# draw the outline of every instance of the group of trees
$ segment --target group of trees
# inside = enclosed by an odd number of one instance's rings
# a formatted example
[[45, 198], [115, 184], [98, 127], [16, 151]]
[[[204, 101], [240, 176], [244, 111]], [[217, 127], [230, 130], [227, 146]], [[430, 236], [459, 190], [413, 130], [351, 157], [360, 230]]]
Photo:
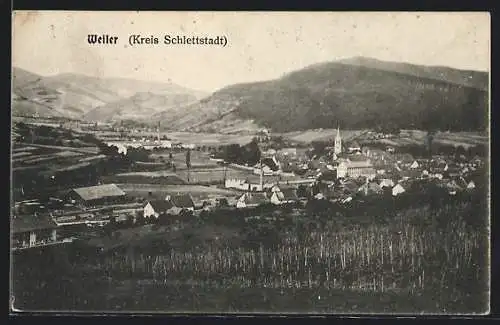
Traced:
[[374, 130], [375, 132], [380, 133], [391, 135], [399, 135], [401, 131], [399, 127], [394, 123], [383, 123], [385, 124], [380, 124], [375, 127]]
[[324, 155], [328, 152], [326, 152], [326, 148], [329, 145], [327, 141], [313, 141], [311, 142], [312, 150], [308, 151], [308, 153], [309, 157], [313, 157], [315, 155], [319, 157]]
[[[408, 144], [396, 147], [399, 153], [408, 153], [415, 157], [428, 157], [431, 155], [439, 155], [454, 156], [458, 157], [462, 155], [468, 158], [471, 158], [475, 156], [484, 157], [488, 154], [488, 148], [486, 144], [479, 144], [466, 148], [461, 145], [456, 146], [451, 144], [438, 143], [432, 140], [434, 136], [430, 135], [430, 139], [428, 139], [426, 145], [414, 144]], [[377, 149], [386, 150], [387, 145], [383, 143], [373, 142], [361, 142], [362, 145]], [[322, 147], [318, 144], [317, 144], [318, 148]]]
[[225, 161], [230, 163], [254, 165], [259, 162], [261, 157], [261, 153], [260, 149], [258, 145], [257, 139], [254, 138], [249, 144], [242, 146], [238, 144], [232, 144], [228, 145], [223, 148], [222, 156]]

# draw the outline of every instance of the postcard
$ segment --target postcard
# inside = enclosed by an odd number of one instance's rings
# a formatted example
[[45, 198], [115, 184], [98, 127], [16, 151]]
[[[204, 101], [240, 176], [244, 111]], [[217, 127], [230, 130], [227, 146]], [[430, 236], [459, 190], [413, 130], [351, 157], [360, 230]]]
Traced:
[[490, 312], [490, 80], [490, 15], [481, 12], [284, 12], [14, 11], [12, 17], [11, 232], [11, 312], [84, 313], [212, 314], [425, 315], [484, 315]]

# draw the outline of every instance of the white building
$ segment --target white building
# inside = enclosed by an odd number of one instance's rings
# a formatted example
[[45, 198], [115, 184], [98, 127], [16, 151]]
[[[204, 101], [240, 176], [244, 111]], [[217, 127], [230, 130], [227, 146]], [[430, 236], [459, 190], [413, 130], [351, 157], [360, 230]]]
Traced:
[[246, 208], [255, 207], [261, 204], [268, 202], [268, 201], [264, 193], [244, 193], [238, 200], [236, 204], [237, 209], [238, 208]]
[[251, 183], [245, 180], [237, 179], [226, 179], [225, 182], [225, 187], [228, 188], [239, 189], [237, 190], [256, 192], [261, 192], [266, 186], [266, 184], [260, 185], [262, 184]]
[[272, 191], [272, 194], [270, 200], [272, 204], [278, 205], [282, 204], [291, 203], [298, 201], [299, 199], [296, 193], [295, 189], [289, 188], [281, 190], [278, 187], [278, 190], [276, 190]]
[[361, 161], [352, 161], [346, 160], [348, 161], [341, 161], [337, 167], [337, 178], [344, 178], [348, 177], [353, 178], [362, 177], [373, 178], [377, 175], [375, 169], [369, 160]]
[[467, 186], [466, 188], [470, 190], [472, 189], [476, 189], [474, 188], [476, 187], [474, 182], [472, 181], [470, 181]]
[[394, 186], [394, 182], [390, 179], [382, 179], [379, 184], [379, 185], [381, 188], [388, 187], [392, 187]]
[[143, 211], [143, 217], [145, 218], [149, 218], [153, 217], [158, 218], [161, 214], [165, 214], [169, 212], [169, 211], [173, 206], [174, 205], [170, 202], [165, 200], [153, 200], [155, 201], [150, 201], [144, 206]]
[[399, 195], [405, 192], [406, 191], [401, 184], [399, 184], [395, 185], [392, 189], [392, 195], [395, 196]]

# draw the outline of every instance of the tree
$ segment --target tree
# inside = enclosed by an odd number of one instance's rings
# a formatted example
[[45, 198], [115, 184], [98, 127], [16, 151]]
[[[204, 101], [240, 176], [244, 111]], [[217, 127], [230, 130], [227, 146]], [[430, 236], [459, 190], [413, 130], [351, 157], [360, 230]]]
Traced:
[[455, 157], [458, 158], [461, 156], [466, 154], [467, 153], [465, 149], [462, 145], [459, 145], [456, 149], [455, 153]]
[[432, 129], [430, 129], [427, 133], [427, 149], [429, 156], [432, 156], [432, 145], [436, 131]]
[[313, 148], [312, 153], [314, 155], [316, 155], [321, 156], [325, 154], [325, 150], [327, 145], [324, 141], [313, 141], [311, 144]]
[[128, 148], [127, 152], [127, 156], [132, 162], [139, 161], [148, 161], [149, 159], [149, 152], [145, 148], [139, 147], [141, 148]]
[[231, 144], [229, 145], [224, 147], [224, 152], [223, 156], [225, 160], [231, 163], [239, 163], [241, 159], [241, 148], [239, 144]]
[[228, 207], [229, 205], [228, 200], [226, 198], [222, 198], [218, 200], [218, 206], [221, 207]]
[[309, 193], [307, 186], [306, 186], [302, 184], [298, 186], [297, 191], [297, 196], [300, 197], [307, 197]]
[[191, 167], [191, 152], [189, 148], [186, 153], [186, 166], [189, 170]]
[[258, 144], [257, 138], [253, 138], [251, 142], [243, 148], [245, 148], [244, 158], [244, 162], [250, 165], [253, 165], [260, 161], [261, 156], [261, 152], [259, 147]]

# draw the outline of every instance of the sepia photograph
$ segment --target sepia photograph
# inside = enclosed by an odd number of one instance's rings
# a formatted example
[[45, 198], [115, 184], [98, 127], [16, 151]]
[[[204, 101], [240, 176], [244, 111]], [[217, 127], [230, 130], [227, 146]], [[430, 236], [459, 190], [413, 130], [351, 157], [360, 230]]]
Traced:
[[489, 12], [328, 12], [12, 11], [10, 258], [10, 313], [105, 314], [223, 314], [411, 315], [486, 315], [490, 313], [490, 61], [491, 33]]

